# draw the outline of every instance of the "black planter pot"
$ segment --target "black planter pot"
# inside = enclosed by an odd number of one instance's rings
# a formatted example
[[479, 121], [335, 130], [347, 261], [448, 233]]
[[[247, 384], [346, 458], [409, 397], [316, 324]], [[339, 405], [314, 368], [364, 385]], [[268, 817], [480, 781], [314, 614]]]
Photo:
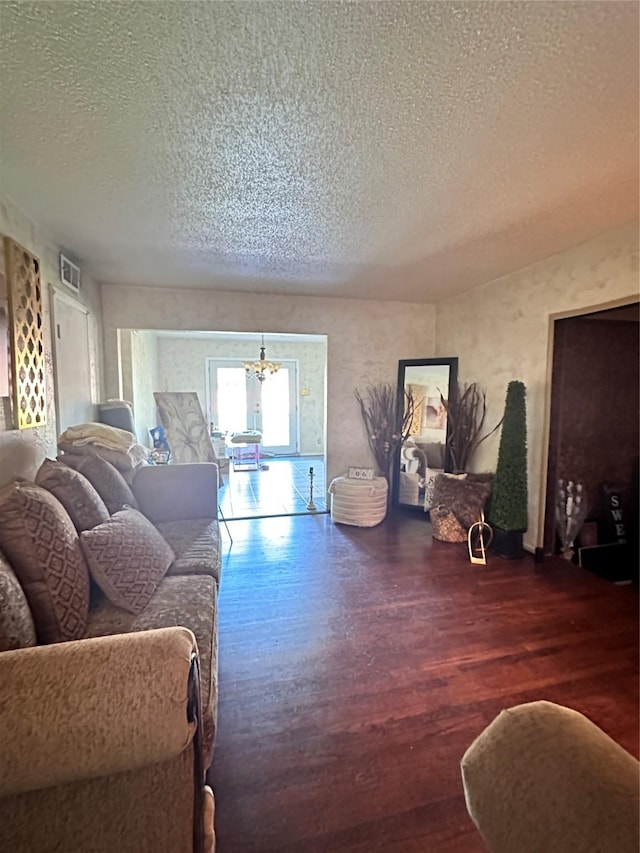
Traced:
[[493, 531], [493, 539], [491, 545], [491, 550], [499, 556], [505, 559], [518, 559], [524, 556], [523, 543], [523, 530], [503, 530], [494, 526]]

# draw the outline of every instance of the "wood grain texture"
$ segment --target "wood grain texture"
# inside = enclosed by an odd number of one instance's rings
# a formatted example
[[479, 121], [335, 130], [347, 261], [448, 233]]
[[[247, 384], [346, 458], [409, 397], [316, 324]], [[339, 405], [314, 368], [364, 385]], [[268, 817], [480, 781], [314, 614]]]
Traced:
[[424, 517], [398, 514], [372, 530], [334, 525], [327, 515], [232, 522], [233, 545], [225, 555], [220, 603], [220, 698], [217, 739], [210, 781], [215, 790], [218, 853], [242, 851], [386, 851], [391, 853], [481, 851], [484, 847], [466, 812], [458, 764], [465, 749], [502, 708], [542, 697], [583, 711], [633, 754], [638, 754], [638, 597], [635, 588], [615, 586], [560, 559], [507, 561], [491, 556], [486, 567], [471, 566], [464, 547], [434, 541]]

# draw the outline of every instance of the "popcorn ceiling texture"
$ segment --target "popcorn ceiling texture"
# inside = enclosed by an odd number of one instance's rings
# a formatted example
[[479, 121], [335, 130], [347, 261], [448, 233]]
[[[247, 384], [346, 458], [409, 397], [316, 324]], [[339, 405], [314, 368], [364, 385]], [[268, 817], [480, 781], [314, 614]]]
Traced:
[[[524, 543], [532, 548], [542, 544], [545, 497], [547, 435], [545, 431], [545, 414], [547, 402], [547, 351], [550, 333], [550, 316], [606, 304], [614, 300], [638, 299], [638, 230], [635, 224], [605, 234], [579, 247], [518, 271], [437, 305], [437, 353], [444, 356], [455, 352], [459, 357], [459, 375], [462, 382], [478, 381], [487, 392], [488, 424], [493, 425], [502, 415], [508, 381], [515, 379], [523, 380], [527, 389], [528, 465], [529, 491], [529, 527]], [[475, 463], [476, 470], [495, 470], [500, 431], [480, 446]]]
[[107, 282], [351, 297], [429, 303], [495, 278], [637, 217], [638, 143], [638, 4], [626, 2], [533, 3], [356, 2], [195, 2], [111, 3], [86, 1], [62, 3], [0, 3], [0, 61], [4, 192], [90, 265], [96, 279]]

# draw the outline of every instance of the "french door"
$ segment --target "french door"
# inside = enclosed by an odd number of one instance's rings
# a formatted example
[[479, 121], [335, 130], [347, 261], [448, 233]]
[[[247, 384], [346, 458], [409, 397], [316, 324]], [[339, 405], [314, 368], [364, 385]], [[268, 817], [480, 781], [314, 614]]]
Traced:
[[277, 373], [266, 376], [265, 382], [259, 382], [255, 376], [247, 380], [244, 368], [238, 365], [238, 360], [209, 358], [208, 364], [209, 409], [211, 418], [219, 430], [228, 433], [255, 430], [262, 432], [262, 449], [276, 455], [290, 455], [296, 453], [298, 449], [297, 410], [297, 361], [283, 361]]

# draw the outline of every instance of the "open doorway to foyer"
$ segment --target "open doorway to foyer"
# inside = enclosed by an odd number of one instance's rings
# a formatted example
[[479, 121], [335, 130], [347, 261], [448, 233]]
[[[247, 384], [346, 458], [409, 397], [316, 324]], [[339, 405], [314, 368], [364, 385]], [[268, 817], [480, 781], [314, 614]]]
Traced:
[[[219, 494], [219, 503], [226, 520], [306, 513], [310, 497], [310, 469], [313, 469], [313, 501], [317, 512], [327, 511], [325, 469], [327, 339], [324, 335], [241, 333], [222, 331], [134, 330], [121, 328], [119, 332], [121, 397], [132, 402], [139, 442], [151, 447], [150, 431], [159, 424], [153, 391], [197, 392], [208, 427], [217, 437], [217, 453], [221, 443], [231, 462]], [[259, 465], [233, 465], [231, 436], [248, 430], [260, 432], [261, 438]], [[263, 338], [267, 359], [281, 366], [272, 376], [267, 370], [265, 381], [260, 383], [255, 376], [247, 377], [243, 363], [258, 361]]]

